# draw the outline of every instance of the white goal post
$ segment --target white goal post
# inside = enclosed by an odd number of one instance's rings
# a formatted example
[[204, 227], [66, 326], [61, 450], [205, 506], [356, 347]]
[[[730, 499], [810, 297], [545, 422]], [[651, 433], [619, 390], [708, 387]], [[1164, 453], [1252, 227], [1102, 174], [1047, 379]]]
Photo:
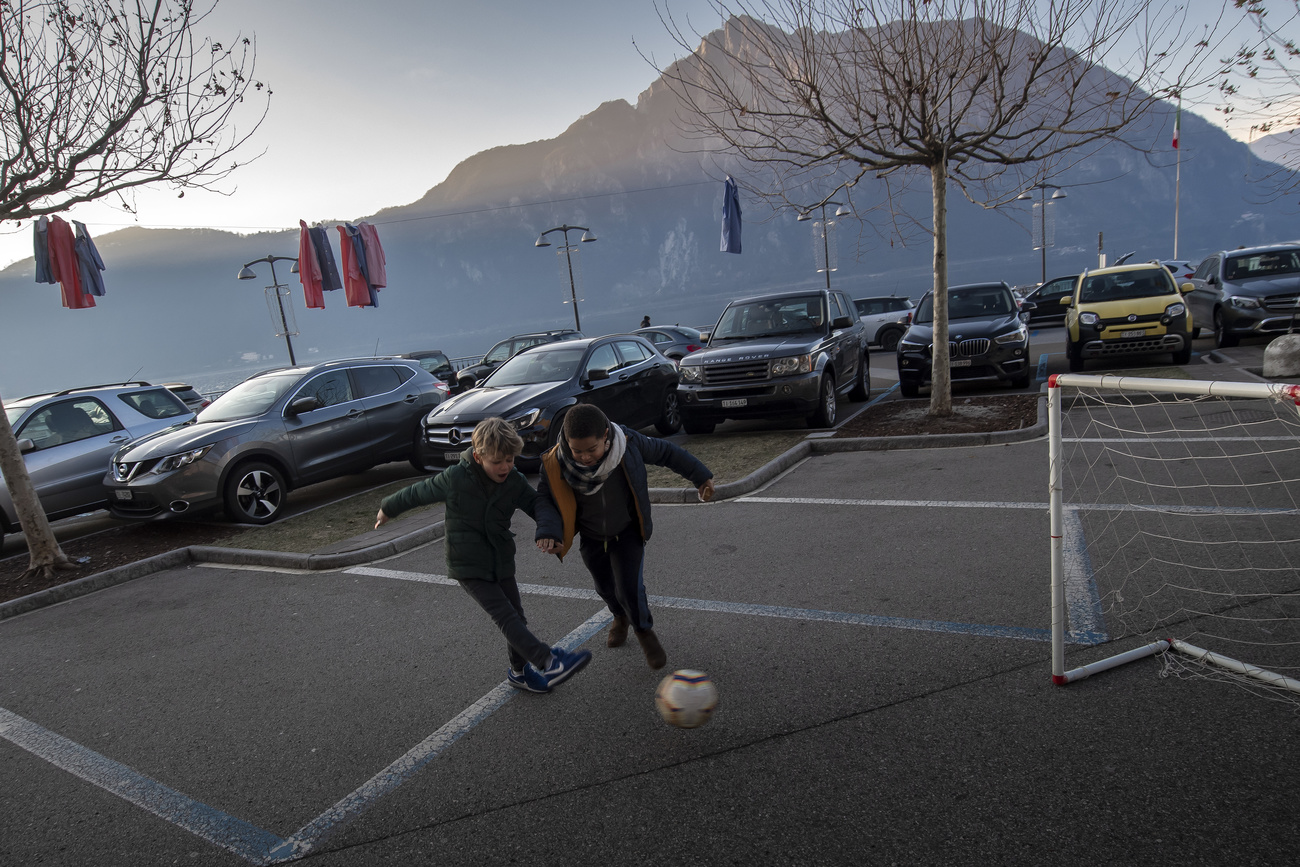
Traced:
[[[1059, 374], [1048, 381], [1051, 569], [1052, 682], [1064, 685], [1131, 661], [1161, 654], [1161, 674], [1224, 679], [1258, 692], [1300, 703], [1300, 437], [1300, 386], [1267, 382], [1252, 383]], [[1142, 642], [1117, 654], [1067, 669], [1067, 653], [1094, 656], [1085, 650], [1126, 640]]]

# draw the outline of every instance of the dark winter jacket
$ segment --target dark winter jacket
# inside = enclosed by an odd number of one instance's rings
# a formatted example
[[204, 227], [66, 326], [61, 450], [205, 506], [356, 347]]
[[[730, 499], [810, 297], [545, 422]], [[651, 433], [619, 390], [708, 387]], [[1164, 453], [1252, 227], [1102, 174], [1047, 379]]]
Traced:
[[466, 449], [458, 464], [386, 497], [381, 504], [382, 511], [391, 518], [418, 506], [445, 502], [445, 550], [449, 576], [455, 579], [495, 580], [515, 575], [515, 551], [514, 534], [510, 530], [512, 515], [517, 508], [534, 518], [537, 493], [519, 471], [513, 471], [502, 484], [493, 482], [472, 458], [472, 449]]
[[[649, 542], [652, 532], [646, 465], [651, 464], [668, 467], [698, 487], [713, 476], [706, 466], [687, 451], [666, 440], [648, 437], [621, 425], [626, 435], [627, 445], [620, 466], [633, 493], [638, 530], [642, 539]], [[577, 496], [561, 473], [558, 444], [543, 455], [539, 480], [536, 513], [537, 526], [536, 539], [553, 539], [562, 541], [558, 553], [561, 558], [570, 550], [576, 531]]]

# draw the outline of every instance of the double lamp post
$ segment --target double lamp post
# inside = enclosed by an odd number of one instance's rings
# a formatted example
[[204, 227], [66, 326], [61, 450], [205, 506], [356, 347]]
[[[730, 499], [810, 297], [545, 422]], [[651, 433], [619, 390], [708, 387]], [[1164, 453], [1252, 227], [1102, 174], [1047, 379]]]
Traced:
[[[276, 335], [285, 337], [291, 366], [297, 367], [291, 337], [299, 333], [289, 325], [285, 307], [286, 293], [281, 292], [286, 287], [278, 282], [275, 272], [275, 262], [280, 261], [292, 261], [291, 273], [299, 273], [298, 258], [269, 255], [245, 264], [241, 269], [237, 279], [242, 280], [255, 279], [257, 275], [250, 266], [263, 262], [269, 263], [271, 267], [273, 285], [265, 288], [269, 291], [275, 291], [276, 307], [271, 309], [272, 317], [276, 317], [277, 307], [280, 328]], [[268, 295], [268, 305], [271, 300]]]
[[597, 240], [588, 227], [572, 226], [566, 224], [559, 227], [555, 227], [542, 232], [535, 243], [536, 248], [550, 247], [551, 243], [546, 240], [546, 236], [555, 232], [562, 232], [564, 236], [564, 246], [557, 253], [561, 252], [565, 254], [568, 271], [570, 294], [575, 320], [575, 330], [581, 331], [572, 254], [577, 251], [577, 246], [569, 244], [568, 231], [580, 231], [584, 232], [579, 242], [593, 242]]

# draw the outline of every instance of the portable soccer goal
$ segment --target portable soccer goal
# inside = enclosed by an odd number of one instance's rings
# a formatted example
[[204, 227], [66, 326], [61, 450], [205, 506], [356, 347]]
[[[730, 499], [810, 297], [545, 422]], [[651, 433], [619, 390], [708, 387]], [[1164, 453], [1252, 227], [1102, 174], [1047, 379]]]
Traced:
[[[1066, 684], [1134, 660], [1159, 655], [1161, 675], [1223, 678], [1260, 694], [1300, 702], [1300, 386], [1270, 383], [1239, 383], [1062, 374], [1049, 378], [1052, 675], [1056, 684]], [[1067, 655], [1093, 657], [1102, 644], [1129, 649], [1067, 670]]]

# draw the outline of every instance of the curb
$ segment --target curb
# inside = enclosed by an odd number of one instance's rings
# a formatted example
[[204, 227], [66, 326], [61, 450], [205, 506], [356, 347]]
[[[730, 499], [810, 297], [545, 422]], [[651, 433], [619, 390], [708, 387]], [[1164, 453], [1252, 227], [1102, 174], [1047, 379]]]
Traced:
[[[196, 563], [254, 566], [311, 571], [330, 571], [370, 562], [399, 554], [444, 537], [444, 522], [438, 522], [392, 539], [351, 551], [326, 554], [306, 554], [216, 547], [203, 545], [185, 547], [43, 590], [0, 604], [0, 621], [162, 571]], [[714, 502], [748, 495], [809, 456], [847, 452], [961, 447], [1015, 443], [1036, 439], [1047, 434], [1047, 397], [1039, 396], [1037, 424], [1020, 430], [969, 434], [945, 434], [884, 437], [804, 440], [739, 481], [716, 485]], [[697, 490], [689, 488], [653, 488], [649, 490], [651, 503], [698, 503]]]

